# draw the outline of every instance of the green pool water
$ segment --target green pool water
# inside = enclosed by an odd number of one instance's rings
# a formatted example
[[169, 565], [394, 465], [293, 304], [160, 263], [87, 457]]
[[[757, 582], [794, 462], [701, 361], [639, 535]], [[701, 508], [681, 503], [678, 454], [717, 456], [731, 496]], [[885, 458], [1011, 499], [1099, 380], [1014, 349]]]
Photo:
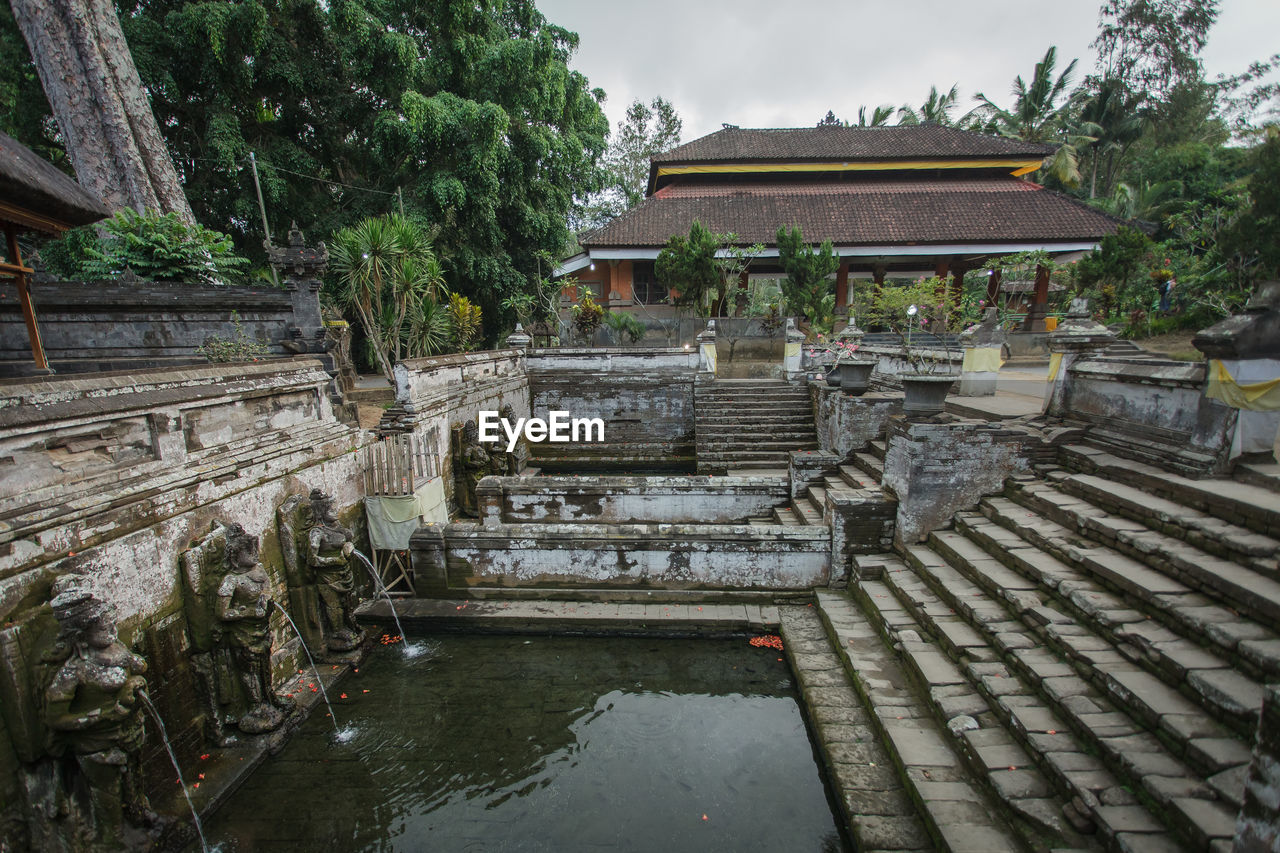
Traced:
[[789, 670], [778, 651], [750, 647], [746, 641], [446, 635], [419, 639], [428, 653], [407, 661], [395, 646], [380, 648], [361, 670], [332, 692], [339, 721], [357, 729], [348, 743], [333, 743], [333, 728], [322, 710], [313, 716], [279, 755], [268, 760], [207, 823], [209, 839], [224, 851], [607, 851], [845, 851]]

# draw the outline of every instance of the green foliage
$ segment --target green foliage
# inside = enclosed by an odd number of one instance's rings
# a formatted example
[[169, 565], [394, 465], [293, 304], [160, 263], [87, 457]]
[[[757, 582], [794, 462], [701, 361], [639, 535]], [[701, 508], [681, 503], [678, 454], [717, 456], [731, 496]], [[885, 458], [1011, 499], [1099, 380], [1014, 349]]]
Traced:
[[230, 338], [214, 335], [206, 339], [202, 346], [196, 348], [195, 352], [213, 363], [226, 363], [256, 361], [269, 356], [269, 347], [265, 341], [248, 337], [242, 328], [238, 312], [233, 311], [230, 316], [234, 326], [234, 334]]
[[590, 345], [596, 332], [604, 320], [605, 311], [594, 299], [590, 292], [585, 292], [579, 302], [572, 307], [572, 323], [575, 333], [585, 344]]
[[243, 276], [247, 261], [236, 254], [230, 237], [197, 225], [188, 225], [175, 214], [140, 214], [127, 207], [100, 224], [101, 235], [91, 227], [76, 229], [45, 246], [41, 253], [51, 272], [72, 279], [113, 279], [129, 269], [142, 280], [224, 284]]
[[1122, 226], [1114, 234], [1104, 237], [1098, 248], [1081, 259], [1076, 265], [1075, 271], [1078, 281], [1086, 287], [1094, 289], [1103, 315], [1109, 317], [1114, 313], [1130, 310], [1136, 306], [1149, 304], [1154, 291], [1147, 275], [1149, 255], [1152, 249], [1151, 241], [1141, 231]]
[[603, 319], [604, 324], [614, 332], [617, 339], [620, 343], [624, 338], [634, 344], [642, 340], [646, 333], [646, 328], [644, 323], [632, 314], [627, 312], [610, 312], [605, 313]]
[[435, 302], [445, 279], [426, 229], [407, 219], [395, 215], [369, 218], [334, 235], [330, 250], [330, 266], [335, 288], [333, 295], [338, 305], [355, 313], [373, 347], [380, 369], [390, 381], [394, 363], [404, 358], [420, 357], [438, 352], [439, 321], [426, 322], [432, 313], [425, 305]]
[[[508, 294], [529, 289], [538, 277], [538, 251], [558, 255], [571, 238], [567, 222], [579, 199], [603, 186], [602, 156], [609, 125], [600, 107], [604, 94], [567, 66], [578, 37], [547, 22], [531, 0], [488, 2], [389, 0], [151, 0], [121, 6], [121, 25], [192, 207], [200, 222], [226, 224], [242, 253], [262, 259], [262, 233], [247, 155], [256, 152], [269, 219], [279, 234], [295, 219], [307, 234], [326, 235], [383, 212], [400, 187], [406, 212], [440, 225], [434, 248], [445, 262], [448, 285], [493, 312]], [[8, 91], [30, 92], [34, 71], [26, 60], [0, 70], [0, 115], [15, 118], [21, 141], [42, 145], [48, 105], [24, 96], [11, 103]], [[0, 21], [0, 58], [27, 54], [6, 10]]]
[[419, 356], [429, 356], [447, 352], [453, 339], [449, 308], [431, 299], [420, 300], [416, 311], [410, 313], [406, 344], [407, 351]]
[[1280, 131], [1274, 128], [1267, 138], [1253, 153], [1252, 160], [1256, 170], [1249, 179], [1248, 186], [1251, 203], [1248, 209], [1231, 228], [1226, 248], [1246, 258], [1253, 256], [1254, 264], [1249, 276], [1253, 280], [1280, 275]]
[[680, 117], [671, 103], [659, 96], [654, 98], [648, 105], [637, 99], [630, 104], [604, 154], [603, 163], [606, 172], [605, 189], [589, 200], [579, 225], [584, 228], [597, 228], [641, 202], [645, 196], [649, 175], [651, 157], [679, 145], [683, 125]]
[[834, 254], [831, 241], [827, 240], [817, 247], [805, 246], [800, 227], [784, 228], [778, 230], [776, 237], [780, 264], [787, 275], [782, 287], [784, 298], [789, 309], [801, 313], [812, 325], [829, 326], [834, 308], [834, 297], [828, 277], [838, 269], [840, 261]]
[[703, 317], [709, 316], [722, 282], [721, 268], [717, 264], [716, 253], [727, 241], [728, 236], [713, 233], [695, 219], [687, 236], [675, 235], [668, 242], [655, 261], [655, 275], [658, 281], [677, 292], [676, 305], [691, 306]]
[[480, 344], [482, 333], [482, 312], [480, 307], [471, 303], [469, 299], [456, 293], [450, 295], [447, 309], [453, 347], [460, 352], [470, 352]]
[[934, 275], [905, 285], [894, 286], [886, 284], [872, 294], [864, 319], [868, 325], [886, 328], [902, 337], [908, 359], [918, 372], [931, 372], [936, 365], [934, 361], [923, 357], [922, 349], [946, 347], [943, 335], [959, 331], [966, 316], [952, 298], [946, 280]]

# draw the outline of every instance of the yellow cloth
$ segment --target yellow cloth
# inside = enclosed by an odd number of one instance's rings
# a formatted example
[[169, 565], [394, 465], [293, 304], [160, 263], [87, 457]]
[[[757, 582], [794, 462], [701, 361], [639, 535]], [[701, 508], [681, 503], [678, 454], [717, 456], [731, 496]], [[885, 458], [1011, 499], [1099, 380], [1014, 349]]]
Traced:
[[965, 348], [962, 364], [962, 372], [998, 372], [1004, 363], [1002, 357], [1002, 347], [995, 346], [993, 347], [973, 347]]
[[785, 344], [784, 356], [787, 358], [799, 357], [801, 350], [801, 343], [797, 342], [793, 343], [789, 342]]
[[715, 374], [718, 368], [717, 353], [717, 349], [715, 343], [702, 343], [700, 346], [702, 357], [708, 366], [711, 373]]
[[1209, 361], [1207, 396], [1221, 401], [1234, 408], [1256, 411], [1280, 411], [1280, 378], [1245, 384], [1237, 383], [1221, 360], [1214, 359]]
[[1049, 363], [1047, 381], [1051, 383], [1056, 380], [1062, 361], [1063, 353], [1052, 353]]

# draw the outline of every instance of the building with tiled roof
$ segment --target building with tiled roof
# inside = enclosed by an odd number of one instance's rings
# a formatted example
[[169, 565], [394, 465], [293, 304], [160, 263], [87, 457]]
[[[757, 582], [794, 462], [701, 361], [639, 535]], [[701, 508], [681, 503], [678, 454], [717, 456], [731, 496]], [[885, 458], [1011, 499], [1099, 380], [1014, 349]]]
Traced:
[[[751, 267], [754, 274], [777, 274], [775, 236], [779, 227], [799, 226], [807, 243], [830, 240], [841, 261], [836, 283], [837, 311], [846, 304], [850, 279], [882, 279], [930, 274], [960, 276], [995, 257], [1030, 250], [1045, 250], [1061, 260], [1079, 256], [1115, 230], [1118, 221], [1067, 196], [1043, 188], [1023, 177], [1037, 170], [1054, 147], [932, 125], [885, 127], [825, 127], [794, 129], [724, 129], [652, 157], [647, 197], [641, 204], [581, 239], [583, 252], [565, 261], [556, 273], [575, 276], [614, 308], [661, 303], [668, 293], [653, 277], [653, 262], [672, 235], [687, 234], [695, 219], [714, 232], [736, 234], [741, 245], [764, 244], [765, 252]], [[1048, 296], [1047, 273], [1036, 295], [1042, 307]]]

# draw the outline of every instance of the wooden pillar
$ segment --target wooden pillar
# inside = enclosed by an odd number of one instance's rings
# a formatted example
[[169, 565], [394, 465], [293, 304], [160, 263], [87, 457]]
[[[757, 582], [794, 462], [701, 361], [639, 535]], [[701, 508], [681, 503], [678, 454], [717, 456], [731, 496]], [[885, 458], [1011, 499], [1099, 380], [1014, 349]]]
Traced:
[[948, 274], [950, 264], [948, 258], [939, 258], [935, 265], [935, 277], [941, 280], [935, 292], [940, 298], [946, 293], [947, 287], [946, 279]]
[[602, 298], [601, 305], [607, 308], [613, 299], [614, 285], [614, 280], [616, 273], [618, 260], [608, 260], [605, 267], [602, 284]]
[[1023, 326], [1024, 330], [1034, 332], [1045, 332], [1045, 316], [1047, 312], [1048, 293], [1050, 274], [1048, 267], [1041, 265], [1037, 265], [1036, 271], [1034, 295]]
[[15, 228], [8, 224], [5, 228], [8, 260], [5, 271], [12, 273], [15, 279], [21, 309], [27, 329], [33, 357], [37, 369], [44, 371], [49, 370], [31, 300], [26, 277], [31, 270], [23, 266]]
[[986, 296], [987, 306], [999, 307], [999, 293], [1002, 280], [1002, 268], [996, 267], [992, 269], [988, 280]]
[[835, 299], [835, 313], [838, 315], [843, 313], [847, 313], [848, 301], [849, 261], [843, 261], [840, 265], [837, 272]]

